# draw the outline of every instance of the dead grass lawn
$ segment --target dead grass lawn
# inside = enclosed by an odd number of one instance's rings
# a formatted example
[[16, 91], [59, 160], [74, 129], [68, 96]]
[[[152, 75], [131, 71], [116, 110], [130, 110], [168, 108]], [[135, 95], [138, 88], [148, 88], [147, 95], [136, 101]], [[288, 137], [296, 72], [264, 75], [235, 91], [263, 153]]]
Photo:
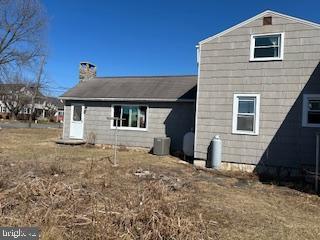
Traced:
[[[42, 234], [41, 239], [204, 239], [320, 239], [320, 200], [317, 196], [305, 194], [288, 188], [262, 184], [249, 176], [240, 175], [231, 177], [226, 173], [213, 173], [195, 169], [190, 165], [182, 164], [174, 157], [158, 157], [139, 151], [120, 151], [119, 156], [119, 167], [114, 168], [110, 162], [113, 150], [98, 148], [57, 146], [53, 142], [60, 134], [59, 129], [1, 129], [0, 147], [0, 226], [40, 226]], [[150, 175], [139, 177], [133, 174], [140, 171], [149, 171]]]

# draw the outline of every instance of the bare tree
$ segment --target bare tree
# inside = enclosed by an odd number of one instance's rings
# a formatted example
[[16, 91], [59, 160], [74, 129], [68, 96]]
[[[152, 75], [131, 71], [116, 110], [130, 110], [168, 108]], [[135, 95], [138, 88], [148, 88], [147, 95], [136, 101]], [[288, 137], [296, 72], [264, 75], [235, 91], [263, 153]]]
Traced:
[[32, 60], [37, 58], [43, 54], [43, 34], [46, 23], [46, 19], [44, 9], [39, 1], [40, 0], [0, 0], [0, 77], [9, 72], [16, 71], [16, 69], [29, 64]]

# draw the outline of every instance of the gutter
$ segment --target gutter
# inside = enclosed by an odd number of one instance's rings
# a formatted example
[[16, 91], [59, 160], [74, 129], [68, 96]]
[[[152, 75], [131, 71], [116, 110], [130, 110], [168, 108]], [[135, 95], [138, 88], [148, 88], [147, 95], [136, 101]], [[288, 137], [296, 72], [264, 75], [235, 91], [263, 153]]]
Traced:
[[187, 99], [152, 99], [144, 98], [146, 99], [140, 98], [90, 98], [72, 97], [59, 97], [59, 99], [64, 100], [70, 100], [89, 101], [118, 101], [122, 102], [129, 101], [134, 101], [153, 102], [191, 102], [191, 103], [196, 101], [197, 100]]

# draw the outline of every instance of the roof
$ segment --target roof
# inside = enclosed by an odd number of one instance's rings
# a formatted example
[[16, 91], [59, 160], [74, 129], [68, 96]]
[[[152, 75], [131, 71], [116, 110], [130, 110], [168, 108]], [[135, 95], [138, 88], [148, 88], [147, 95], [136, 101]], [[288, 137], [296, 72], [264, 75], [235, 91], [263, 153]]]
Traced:
[[298, 18], [287, 15], [273, 11], [269, 10], [267, 10], [253, 17], [234, 26], [226, 30], [215, 35], [205, 39], [199, 42], [200, 45], [219, 37], [228, 33], [245, 25], [251, 22], [263, 17], [267, 15], [273, 14], [273, 15], [287, 19], [294, 21], [310, 26], [317, 28], [320, 28], [320, 24], [315, 23], [313, 22]]
[[27, 87], [25, 86], [27, 85], [18, 83], [16, 84], [10, 84], [12, 83], [5, 84], [1, 83], [0, 86], [0, 94], [6, 94], [11, 91], [20, 91], [23, 87]]
[[[27, 94], [34, 94], [35, 90], [35, 88], [32, 84], [18, 83], [1, 83], [0, 86], [0, 94], [10, 94], [10, 92], [23, 92]], [[44, 96], [38, 89], [38, 98], [40, 97], [44, 97]]]
[[47, 96], [49, 97], [45, 97], [44, 100], [45, 100], [49, 103], [56, 106], [58, 109], [63, 109], [64, 106], [60, 99], [56, 98], [57, 97], [53, 97]]
[[103, 101], [166, 101], [195, 101], [196, 95], [197, 75], [186, 75], [184, 76], [145, 76], [123, 77], [98, 77], [79, 83], [73, 88], [63, 94], [60, 98], [66, 100], [80, 100]]

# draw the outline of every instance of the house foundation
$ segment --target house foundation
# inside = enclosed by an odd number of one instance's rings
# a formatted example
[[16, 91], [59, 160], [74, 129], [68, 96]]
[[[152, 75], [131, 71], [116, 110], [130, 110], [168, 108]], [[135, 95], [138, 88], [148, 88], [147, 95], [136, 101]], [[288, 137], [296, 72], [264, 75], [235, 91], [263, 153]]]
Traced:
[[[263, 178], [267, 178], [288, 179], [295, 179], [303, 177], [304, 175], [301, 169], [288, 167], [278, 166], [273, 166], [257, 165], [241, 163], [222, 162], [218, 169], [218, 170], [225, 171], [233, 171], [237, 172], [253, 173]], [[207, 161], [203, 160], [195, 159], [194, 161], [194, 165], [198, 167], [208, 168]]]

